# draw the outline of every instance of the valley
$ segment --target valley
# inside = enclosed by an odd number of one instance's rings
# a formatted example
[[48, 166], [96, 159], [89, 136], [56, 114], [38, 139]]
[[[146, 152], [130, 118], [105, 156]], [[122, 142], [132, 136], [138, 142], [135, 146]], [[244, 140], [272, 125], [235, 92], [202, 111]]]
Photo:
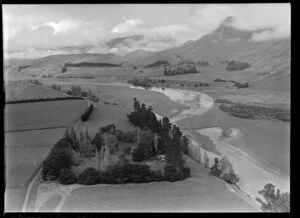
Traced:
[[[265, 29], [243, 30], [234, 27], [235, 17], [227, 17], [212, 31], [195, 40], [190, 40], [178, 46], [172, 37], [148, 38], [167, 42], [174, 46], [156, 51], [139, 48], [124, 50], [118, 48], [124, 45], [130, 47], [131, 43], [149, 39], [143, 35], [133, 35], [109, 39], [104, 45], [119, 52], [95, 53], [89, 52], [58, 54], [31, 59], [5, 59], [4, 68], [5, 104], [4, 115], [6, 195], [5, 211], [42, 212], [196, 212], [261, 212], [267, 210], [256, 198], [261, 197], [259, 191], [270, 182], [283, 193], [290, 195], [290, 73], [291, 44], [290, 37], [261, 41], [251, 39]], [[280, 204], [276, 209], [284, 213], [287, 209]]]

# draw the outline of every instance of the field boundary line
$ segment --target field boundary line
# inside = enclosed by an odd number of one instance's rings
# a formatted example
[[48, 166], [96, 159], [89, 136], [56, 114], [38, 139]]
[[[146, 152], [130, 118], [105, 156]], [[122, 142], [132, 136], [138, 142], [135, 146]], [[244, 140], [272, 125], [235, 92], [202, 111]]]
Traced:
[[49, 127], [41, 128], [27, 129], [15, 130], [11, 130], [3, 131], [6, 133], [15, 132], [30, 131], [43, 130], [48, 129], [52, 129], [65, 128], [69, 126], [56, 126], [54, 127]]
[[33, 99], [17, 100], [15, 100], [5, 101], [5, 104], [14, 104], [31, 103], [41, 102], [56, 101], [73, 100], [84, 100], [84, 98], [80, 97], [71, 96], [67, 96], [65, 97], [57, 97], [49, 98]]

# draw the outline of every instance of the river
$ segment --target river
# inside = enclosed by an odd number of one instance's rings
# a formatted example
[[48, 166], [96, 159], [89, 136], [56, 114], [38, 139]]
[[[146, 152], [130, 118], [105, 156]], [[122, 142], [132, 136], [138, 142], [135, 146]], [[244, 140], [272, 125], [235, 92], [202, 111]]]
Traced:
[[[272, 152], [272, 145], [265, 144], [263, 140], [257, 141], [254, 140], [259, 133], [262, 137], [277, 138], [272, 135], [272, 130], [268, 130], [271, 135], [264, 134], [263, 132], [258, 133], [253, 131], [251, 137], [247, 141], [242, 139], [247, 138], [242, 134], [236, 134], [224, 139], [222, 136], [222, 130], [219, 126], [207, 128], [199, 129], [181, 128], [182, 132], [190, 139], [189, 148], [189, 156], [202, 163], [206, 155], [209, 159], [209, 166], [213, 166], [213, 161], [215, 157], [219, 157], [226, 156], [232, 164], [234, 170], [240, 178], [238, 185], [243, 192], [247, 194], [254, 204], [260, 205], [255, 200], [256, 197], [260, 197], [257, 192], [263, 188], [266, 183], [272, 183], [282, 191], [289, 192], [290, 186], [289, 177], [277, 172], [276, 168], [271, 166], [267, 167], [263, 164], [262, 158], [259, 159], [257, 155], [253, 155], [254, 153], [249, 152], [251, 147], [256, 146], [260, 148], [265, 148], [264, 152], [271, 161], [275, 157]], [[167, 96], [172, 101], [188, 106], [189, 109], [174, 112], [170, 117], [170, 122], [176, 125], [178, 121], [182, 121], [187, 118], [198, 116], [205, 116], [204, 113], [210, 111], [214, 105], [214, 99], [205, 93], [187, 90], [166, 88], [165, 89], [153, 87], [146, 90], [162, 93]], [[239, 131], [245, 133], [246, 136], [249, 131], [250, 127], [246, 126], [240, 126], [240, 121], [245, 122], [241, 119], [235, 118], [228, 116], [229, 121], [236, 119], [233, 126]], [[122, 86], [134, 89], [139, 89], [147, 91], [142, 87], [136, 87], [129, 84], [117, 82], [119, 83], [86, 83], [86, 85], [101, 85]], [[214, 152], [206, 149], [206, 145], [207, 141], [214, 144], [219, 153]], [[275, 122], [267, 125], [275, 125], [279, 126], [278, 130], [281, 131], [283, 124]], [[258, 124], [263, 126], [264, 121], [252, 121], [255, 123], [254, 130]], [[199, 139], [199, 136], [206, 137], [206, 141]], [[284, 142], [286, 147], [289, 147], [289, 142]], [[156, 113], [158, 119], [163, 117]], [[284, 165], [290, 164], [281, 162], [279, 164]], [[282, 138], [282, 134], [289, 134], [284, 132], [278, 137]], [[262, 153], [257, 150], [256, 153]]]
[[[289, 192], [290, 187], [289, 176], [285, 176], [278, 172], [277, 168], [271, 166], [267, 167], [261, 163], [261, 159], [249, 152], [249, 148], [244, 150], [242, 146], [238, 147], [229, 142], [238, 141], [243, 142], [243, 134], [236, 134], [226, 138], [222, 138], [222, 129], [219, 127], [211, 127], [213, 128], [197, 129], [192, 132], [186, 129], [182, 129], [183, 133], [190, 138], [189, 149], [189, 155], [194, 159], [203, 163], [204, 157], [207, 155], [209, 159], [209, 166], [212, 166], [214, 158], [217, 157], [227, 156], [232, 164], [235, 171], [240, 179], [238, 184], [241, 190], [251, 197], [254, 202], [258, 204], [254, 199], [259, 196], [258, 191], [263, 189], [264, 185], [270, 182], [282, 191], [286, 191]], [[205, 112], [211, 109], [214, 105], [214, 99], [208, 95], [204, 93], [187, 90], [165, 88], [165, 89], [153, 87], [146, 90], [151, 91], [160, 92], [168, 97], [173, 101], [190, 107], [190, 109], [184, 110], [172, 117], [171, 116], [170, 122], [176, 125], [177, 122], [191, 116], [201, 116]], [[217, 154], [208, 150], [204, 149], [203, 142], [199, 140], [193, 132], [196, 132], [203, 136], [208, 137], [213, 143], [221, 154]], [[258, 146], [264, 147], [268, 147], [269, 158], [273, 158], [272, 153], [272, 145], [259, 144]], [[286, 125], [274, 121], [273, 125], [285, 126], [281, 130], [283, 131]], [[246, 145], [243, 145], [247, 148], [251, 147], [251, 141], [248, 140]], [[144, 89], [141, 87], [129, 86], [131, 88]], [[252, 143], [264, 143], [261, 141], [258, 142], [252, 139]], [[160, 115], [156, 113], [158, 119], [161, 119]], [[242, 131], [247, 133], [247, 128]], [[257, 121], [261, 123], [265, 121]], [[239, 127], [237, 123], [235, 127]], [[279, 163], [282, 164], [289, 164], [287, 163]]]

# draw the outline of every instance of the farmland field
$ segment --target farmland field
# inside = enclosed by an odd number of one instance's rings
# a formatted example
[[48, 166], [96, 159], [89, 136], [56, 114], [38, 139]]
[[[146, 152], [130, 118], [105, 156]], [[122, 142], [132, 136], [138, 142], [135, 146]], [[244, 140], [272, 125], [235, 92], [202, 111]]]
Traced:
[[64, 101], [36, 102], [32, 103], [13, 104], [5, 106], [5, 131], [11, 131], [31, 129], [38, 129], [43, 128], [56, 127], [69, 126], [75, 124], [79, 120], [82, 113], [85, 109], [87, 105], [86, 101], [82, 100], [66, 100]]
[[[6, 202], [5, 209], [7, 211], [21, 211], [27, 188], [28, 183], [43, 161], [46, 157], [53, 146], [62, 136], [66, 128], [54, 128], [60, 126], [72, 126], [79, 120], [82, 113], [88, 105], [85, 100], [65, 100], [63, 101], [37, 102], [33, 103], [10, 104], [5, 106], [5, 130], [21, 130], [23, 131], [11, 132], [5, 132], [5, 169], [6, 187], [5, 198]], [[50, 128], [55, 127], [52, 129], [39, 129], [42, 128]], [[26, 131], [29, 129], [36, 129], [34, 130]]]
[[63, 97], [67, 95], [63, 93], [53, 89], [42, 86], [41, 86], [30, 84], [25, 81], [9, 81], [6, 83], [5, 92], [5, 97], [6, 101], [11, 100], [35, 99], [41, 98], [54, 97]]
[[9, 132], [5, 133], [5, 147], [28, 146], [37, 146], [35, 147], [42, 146], [53, 145], [57, 140], [59, 138], [63, 135], [63, 132], [65, 128], [55, 128], [53, 129], [44, 129], [31, 131], [27, 131]]
[[[175, 109], [183, 109], [188, 107], [172, 101], [169, 98], [162, 94], [157, 92], [149, 92], [144, 90], [132, 89], [126, 87], [105, 85], [98, 86], [88, 86], [89, 91], [90, 90], [104, 102], [109, 104], [101, 103], [94, 103], [94, 109], [89, 118], [88, 121], [80, 123], [77, 129], [82, 130], [85, 128], [93, 129], [94, 128], [96, 132], [99, 127], [114, 123], [118, 129], [125, 131], [129, 131], [135, 128], [129, 123], [126, 115], [130, 113], [133, 109], [133, 98], [135, 97], [143, 103], [145, 103], [147, 106], [152, 105], [155, 111], [159, 113], [164, 115], [168, 115], [172, 114]], [[84, 89], [87, 86], [85, 85], [80, 86]]]

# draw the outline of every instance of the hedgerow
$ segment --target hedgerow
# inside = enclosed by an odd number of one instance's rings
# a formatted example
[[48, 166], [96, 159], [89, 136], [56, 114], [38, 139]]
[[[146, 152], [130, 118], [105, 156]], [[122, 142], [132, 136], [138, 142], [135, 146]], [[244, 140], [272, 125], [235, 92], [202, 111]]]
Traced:
[[61, 97], [47, 98], [31, 99], [14, 100], [10, 100], [5, 102], [5, 104], [15, 104], [24, 103], [41, 102], [52, 101], [69, 100], [83, 100], [83, 98], [82, 97], [68, 96], [66, 97]]
[[93, 104], [91, 104], [85, 111], [81, 117], [82, 122], [83, 121], [87, 121], [88, 119], [88, 118], [93, 110]]

